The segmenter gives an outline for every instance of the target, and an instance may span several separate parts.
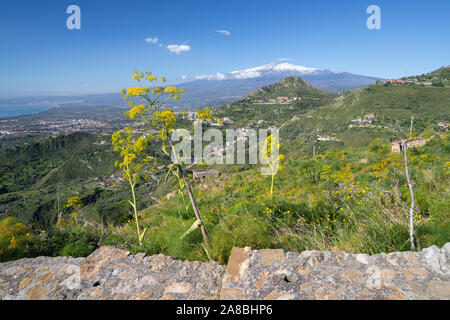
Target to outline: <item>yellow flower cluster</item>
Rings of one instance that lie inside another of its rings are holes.
[[[273,209],[272,209],[268,207],[266,207],[264,211],[265,214],[269,214],[273,213]]]
[[[164,87],[160,86],[155,86],[157,87],[153,88],[152,93],[153,95],[162,94],[160,93],[164,92]]]
[[[131,119],[133,119],[137,116],[139,116],[143,114],[147,109],[147,105],[143,104],[139,104],[141,105],[133,106],[128,113],[128,117]]]
[[[172,94],[179,94],[179,90],[174,86],[167,86],[164,91],[164,92]]]
[[[211,108],[207,107],[205,107],[203,111],[199,109],[197,110],[196,111],[196,118],[199,120],[215,120],[214,117],[211,112],[212,110]]]
[[[137,96],[141,95],[145,93],[145,88],[139,87],[132,87],[128,89],[126,94],[129,96]]]
[[[450,175],[450,161],[446,161],[444,167],[445,173],[448,175]]]
[[[140,136],[136,141],[135,146],[135,150],[139,152],[139,153],[145,150],[145,149],[147,145],[147,141],[145,136]]]
[[[281,146],[277,137],[272,138],[272,135],[269,135],[266,139],[266,140],[261,150],[261,155],[263,159],[267,160],[268,164],[274,171],[276,167],[279,170],[283,169],[283,166],[281,164],[285,159],[285,155],[283,154],[279,154],[277,158],[275,158],[275,153],[273,149],[272,150],[273,147],[278,148],[279,152],[281,148]]]
[[[166,109],[160,112],[160,119],[164,122],[167,127],[169,127],[175,124],[176,122],[176,117],[172,110],[170,109]]]
[[[128,153],[130,154],[127,154],[124,158],[123,164],[126,166],[132,164],[133,161],[136,157],[136,155],[132,153]]]
[[[141,80],[139,79],[143,78],[143,74],[139,73],[135,74],[132,76],[133,81],[134,80]]]
[[[425,164],[432,164],[441,160],[438,156],[430,154],[423,154],[419,157],[421,161],[421,162]]]
[[[66,205],[63,207],[68,208],[75,208],[77,209],[83,207],[83,203],[79,196],[74,196],[70,198],[67,201]]]
[[[55,224],[56,228],[61,230],[62,229],[66,228],[70,228],[74,226],[76,222],[74,218],[72,216],[68,216],[66,217],[61,217],[61,219]]]

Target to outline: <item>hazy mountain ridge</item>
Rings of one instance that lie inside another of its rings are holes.
[[[329,70],[321,70],[314,68],[299,66],[279,61],[251,68],[233,71],[227,74],[205,75],[197,76],[195,80],[179,84],[178,86],[185,87],[186,91],[178,102],[171,102],[171,106],[194,110],[203,106],[220,106],[238,100],[253,91],[281,80],[288,77],[300,76],[314,87],[327,92],[334,93],[356,89],[375,83],[379,78]],[[126,106],[121,97],[120,93],[107,93],[101,94],[78,95],[51,97],[52,96],[15,98],[7,99],[0,99],[0,103],[7,104],[48,104],[62,107],[80,105],[93,105]]]
[[[300,77],[309,82],[312,87],[331,93],[335,93],[357,89],[372,84],[384,79],[353,74],[352,73],[329,70],[323,70],[295,65],[284,62],[272,62],[265,65],[247,69],[234,71],[227,74],[206,75],[198,76],[196,80],[182,84],[186,89],[186,93],[177,104],[179,106],[189,106],[190,103],[195,104],[217,106],[235,101],[251,92],[289,77]]]

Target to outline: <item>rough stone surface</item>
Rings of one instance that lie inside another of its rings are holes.
[[[182,261],[163,255],[145,256],[145,254],[130,255],[129,252],[112,247],[101,247],[86,258],[56,257],[40,257],[33,259],[23,259],[0,264],[0,299],[121,299],[141,300],[146,299],[264,299],[268,300],[289,299],[450,299],[450,242],[440,249],[434,245],[420,252],[399,252],[371,255],[346,253],[336,247],[329,251],[305,251],[301,253],[287,252],[277,249],[253,250],[249,248],[233,248],[227,267],[214,262]]]
[[[162,255],[156,255],[147,257],[143,254],[129,255],[129,252],[112,247],[101,247],[86,258],[56,257],[58,258],[42,257],[31,259],[24,259],[0,264],[0,299],[132,299],[136,300],[147,299],[218,299],[224,269],[220,264],[192,261],[182,261]]]

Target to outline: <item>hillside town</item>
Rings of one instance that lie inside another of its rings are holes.
[[[16,119],[6,119],[0,120],[0,138],[17,136],[27,134],[68,134],[76,132],[88,132],[108,128],[107,122],[88,119],[75,119],[51,121],[36,120],[30,123],[24,124],[23,121],[19,121]]]

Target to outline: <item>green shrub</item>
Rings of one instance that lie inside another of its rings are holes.
[[[64,246],[59,252],[60,255],[64,256],[79,257],[83,257],[87,256],[95,250],[95,248],[93,244],[89,242],[89,240],[85,238],[76,241],[72,243],[70,243]]]
[[[21,258],[27,250],[28,243],[32,241],[32,237],[30,233],[30,228],[19,222],[16,218],[8,217],[0,221],[0,261],[5,261],[17,259]]]

